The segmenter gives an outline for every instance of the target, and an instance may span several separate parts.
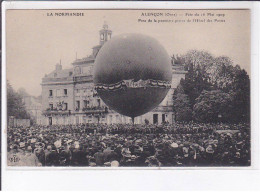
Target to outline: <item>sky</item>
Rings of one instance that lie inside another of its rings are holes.
[[[64,69],[72,67],[71,63],[77,58],[82,58],[90,55],[92,51],[92,47],[99,44],[99,31],[102,27],[105,20],[113,32],[112,37],[120,34],[129,33],[140,33],[148,35],[158,40],[165,48],[169,55],[176,54],[183,54],[191,49],[205,50],[213,54],[213,56],[227,56],[231,58],[235,65],[238,64],[250,74],[250,11],[246,10],[8,10],[6,17],[6,64],[7,78],[14,89],[24,88],[31,95],[37,96],[41,94],[41,81],[45,74],[52,72],[60,61]],[[188,18],[189,20],[197,19],[225,20],[225,22],[187,22]],[[83,13],[85,16],[49,16],[56,13]],[[162,16],[146,16],[150,13],[162,13]],[[154,22],[154,18],[156,20],[171,20],[174,22]],[[205,16],[195,16],[196,13],[200,14],[205,14]],[[153,22],[147,22],[150,18]],[[225,14],[219,16],[216,14]],[[182,23],[180,20],[186,20]]]

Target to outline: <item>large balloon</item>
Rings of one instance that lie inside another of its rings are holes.
[[[149,112],[161,103],[169,90],[172,78],[172,72],[170,58],[163,46],[155,39],[146,35],[136,34],[125,34],[117,36],[106,42],[100,50],[96,58],[94,66],[94,83],[97,91],[102,100],[112,109],[119,113],[133,118]]]

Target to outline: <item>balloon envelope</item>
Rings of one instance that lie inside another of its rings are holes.
[[[137,34],[125,34],[113,38],[104,44],[97,55],[94,66],[94,85],[101,87],[97,91],[102,100],[112,109],[126,116],[135,117],[146,113],[150,111],[160,104],[168,92],[172,77],[172,72],[170,58],[163,46],[155,39],[145,35]]]

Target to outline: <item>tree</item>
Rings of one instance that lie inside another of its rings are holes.
[[[248,75],[245,70],[240,70],[236,75],[234,78],[234,82],[232,85],[232,104],[233,108],[232,109],[233,115],[232,119],[235,121],[250,121],[250,80]]]
[[[195,70],[199,65],[204,74],[205,72],[205,71],[208,67],[209,66],[213,64],[214,60],[214,58],[209,52],[205,51],[193,50],[189,50],[186,54],[182,56],[185,66],[188,66],[188,70],[192,69]]]
[[[240,70],[239,66],[234,67],[233,61],[228,57],[226,56],[215,57],[205,51],[191,50],[181,57],[184,59],[185,65],[188,69],[189,72],[195,72],[195,73],[200,75],[202,80],[207,80],[207,82],[219,89],[224,89],[222,90],[228,91],[228,89],[234,80],[235,74]]]
[[[187,94],[191,104],[191,108],[192,108],[195,102],[195,100],[200,94],[203,90],[210,90],[212,89],[212,85],[209,81],[209,77],[207,71],[206,71],[214,62],[214,57],[209,53],[205,51],[191,50],[184,55],[179,56],[175,57],[173,54],[172,60],[176,63],[181,63],[184,65],[184,69],[188,71],[188,72],[185,76],[185,80],[181,80],[180,84],[181,84],[185,94]]]
[[[175,96],[174,94],[173,104],[175,113],[175,117],[176,121],[190,121],[192,118],[192,108],[191,110],[189,99],[187,95],[186,94],[178,93]]]
[[[209,83],[207,77],[204,75],[202,73],[199,64],[196,68],[196,70],[192,69],[189,69],[188,73],[185,76],[185,78],[181,83],[183,89],[185,94],[187,94],[191,104],[191,107],[193,107],[195,103],[195,99],[199,97],[199,96],[203,90],[211,90],[212,88],[212,84]]]
[[[232,99],[230,95],[219,90],[213,90],[211,91],[203,91],[200,95],[196,100],[196,102],[193,108],[193,116],[194,120],[201,122],[216,122],[220,121],[225,122],[229,121],[232,116],[231,109],[232,111],[232,104],[231,106]]]
[[[226,56],[215,57],[206,51],[190,50],[186,54],[179,56],[172,55],[172,61],[176,64],[184,64],[185,70],[189,71],[185,74],[185,79],[181,79],[179,84],[174,92],[174,101],[178,94],[187,95],[193,114],[193,118],[199,121],[207,122],[224,121],[234,122],[249,121],[250,119],[250,80],[245,70],[242,70],[239,65],[234,66],[233,60]],[[229,102],[227,105],[229,112],[220,109],[225,102]],[[176,111],[182,111],[186,108],[183,104],[183,109],[179,108]],[[208,101],[207,96],[217,101]],[[215,91],[212,93],[203,93],[203,91],[208,91],[206,92]],[[220,103],[219,107],[214,105]],[[207,114],[206,110],[210,111]],[[221,112],[218,115],[217,111]],[[208,118],[212,116],[212,119]]]
[[[7,80],[7,113],[8,117],[11,116],[15,116],[16,118],[25,119],[30,119],[30,116],[26,110],[22,99],[22,96],[20,95],[14,90],[13,89],[9,82]]]
[[[18,94],[23,97],[29,96],[29,95],[24,88],[19,88],[17,91]]]
[[[183,86],[184,80],[185,79],[181,78],[180,83],[174,91],[174,95],[177,95],[179,93],[185,94]]]
[[[235,75],[240,71],[240,67],[238,66],[234,66],[233,62],[229,57],[223,56],[221,56],[214,59],[214,63],[210,66],[206,70],[209,76],[209,78],[210,82],[216,86],[219,89],[226,91],[226,92],[230,90],[231,85],[233,84]]]

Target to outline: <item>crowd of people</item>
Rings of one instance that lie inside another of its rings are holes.
[[[42,126],[20,127],[8,127],[7,139],[8,147],[8,156],[7,161],[9,166],[74,166],[107,167],[160,167],[215,166],[250,166],[250,125],[245,123],[233,124],[204,124],[203,123],[181,123],[157,125],[117,124],[112,125],[100,124],[87,124],[58,126]]]

